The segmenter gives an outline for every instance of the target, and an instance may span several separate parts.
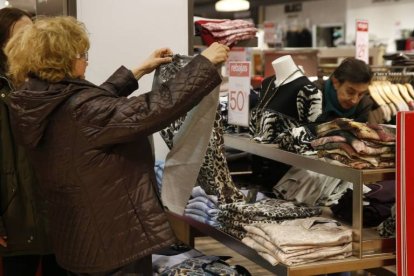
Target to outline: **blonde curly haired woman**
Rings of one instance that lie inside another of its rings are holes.
[[[51,223],[52,242],[58,262],[75,275],[140,275],[140,259],[174,242],[174,237],[155,190],[154,160],[147,136],[163,128],[187,112],[222,81],[214,66],[227,60],[229,47],[215,43],[197,56],[172,79],[156,90],[137,97],[126,97],[138,88],[137,80],[163,63],[170,62],[172,52],[167,48],[157,50],[138,67],[130,70],[122,66],[99,87],[84,79],[88,58],[89,42],[84,24],[71,17],[57,17],[40,19],[10,40],[5,50],[10,62],[9,75],[19,87],[10,98],[14,130],[21,144],[27,148],[40,179],[40,187],[49,205],[48,210]]]

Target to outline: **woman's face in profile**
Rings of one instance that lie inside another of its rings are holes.
[[[87,52],[84,53],[79,55],[75,60],[73,66],[72,74],[74,78],[85,79],[85,76],[86,68],[88,64],[88,56]]]

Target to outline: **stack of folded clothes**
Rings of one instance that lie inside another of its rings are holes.
[[[298,265],[321,260],[334,260],[343,259],[352,255],[352,230],[342,227],[337,221],[320,217],[291,220],[285,221],[279,224],[267,224],[259,223],[245,226],[248,235],[241,241],[256,250],[259,254],[273,265],[280,263],[288,265]]]
[[[291,202],[279,199],[273,199],[267,198],[254,203],[246,203],[240,202],[220,205],[220,211],[217,219],[221,225],[220,229],[225,232],[240,239],[244,238],[246,232],[244,228],[245,225],[257,223],[278,223],[285,220],[299,218],[303,218],[320,215],[321,213],[321,209],[317,207],[303,207]]]
[[[349,119],[341,118],[316,126],[316,130],[318,139],[312,140],[311,146],[318,151],[318,155],[336,160],[341,163],[357,169],[382,168],[395,166],[395,134],[384,126],[375,124],[369,124],[357,122]]]
[[[208,224],[215,227],[219,227],[219,223],[217,221],[217,217],[219,210],[217,204],[217,196],[207,195],[203,189],[199,186],[195,186],[192,191],[192,198],[188,202],[186,207],[184,211],[184,215],[190,217],[195,220]]]
[[[204,44],[209,45],[216,42],[229,46],[234,46],[239,41],[243,40],[247,40],[255,37],[258,30],[255,28],[254,24],[248,21],[242,20],[227,20],[199,20],[195,21],[196,34],[200,35],[202,39]]]
[[[413,53],[405,52],[395,52],[397,53],[392,53],[383,55],[383,58],[386,60],[391,60],[392,62],[392,66],[410,67],[414,66],[414,55]],[[401,71],[405,68],[399,68],[400,72]],[[411,70],[408,67],[408,71],[413,71]]]

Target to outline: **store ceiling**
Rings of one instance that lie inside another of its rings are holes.
[[[221,12],[221,13],[216,12],[214,6],[217,0],[192,0],[194,4],[194,15],[199,16],[210,18],[228,18],[233,17],[236,13],[231,13],[226,12],[226,13]],[[250,0],[250,11],[246,11],[257,15],[258,11],[258,7],[263,6],[293,3],[299,1],[289,0]],[[316,1],[314,0],[301,0],[301,2]]]
[[[224,17],[229,15],[229,13],[217,13],[214,8],[214,5],[217,0],[192,0],[194,4],[194,15],[214,18],[215,17]],[[34,13],[36,12],[36,0],[9,0],[12,6],[23,9],[29,12]],[[263,6],[281,4],[291,3],[297,1],[287,0],[250,0],[251,11],[258,8],[256,7]],[[315,1],[313,0],[303,0],[300,2],[309,1]]]

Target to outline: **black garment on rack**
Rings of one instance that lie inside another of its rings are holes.
[[[287,47],[299,47],[300,41],[300,33],[297,31],[287,31],[286,36]]]
[[[310,30],[306,28],[301,29],[303,30],[293,31],[287,31],[286,36],[286,41],[287,47],[312,47],[312,34]]]
[[[312,35],[311,31],[305,28],[299,33],[299,45],[296,47],[312,47]]]

